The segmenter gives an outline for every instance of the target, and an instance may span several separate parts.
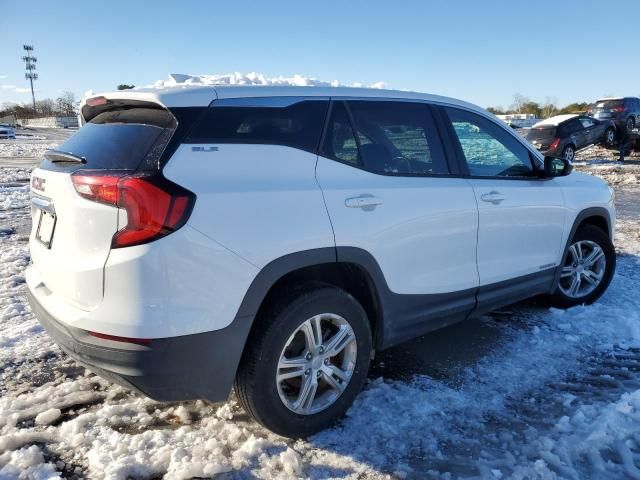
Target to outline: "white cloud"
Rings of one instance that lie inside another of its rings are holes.
[[[7,75],[0,75],[0,79],[4,79],[8,78]]]
[[[31,92],[31,89],[29,88],[15,88],[15,92],[20,93],[27,93]],[[37,91],[36,89],[35,91]]]
[[[17,87],[14,85],[1,85],[0,88],[5,89],[14,89]]]

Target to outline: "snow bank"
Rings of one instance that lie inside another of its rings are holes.
[[[0,143],[0,157],[41,157],[44,153],[47,150],[55,148],[58,144],[49,142],[35,143],[27,143],[16,141],[17,142],[5,143]]]

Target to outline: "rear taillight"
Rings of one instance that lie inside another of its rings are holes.
[[[78,171],[71,176],[76,192],[86,199],[119,207],[127,212],[127,225],[116,232],[112,240],[112,248],[127,247],[146,243],[165,236],[180,228],[186,223],[195,202],[195,194],[158,175],[148,176],[113,173]]]
[[[625,110],[624,106],[616,106],[612,108],[612,112],[613,111],[618,113],[626,111]]]
[[[549,147],[551,149],[557,149],[560,143],[560,138],[555,138],[551,143]]]

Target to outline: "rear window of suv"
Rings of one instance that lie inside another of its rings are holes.
[[[612,108],[621,106],[623,104],[623,100],[619,99],[617,100],[600,100],[596,102],[595,108],[600,109],[610,109]]]
[[[220,143],[282,145],[315,153],[318,146],[329,104],[328,100],[290,100],[280,97],[269,99],[232,99],[215,101],[189,134],[187,143]]]
[[[100,113],[65,142],[55,149],[55,151],[72,155],[83,159],[82,168],[95,169],[134,170],[144,166],[151,168],[157,167],[158,161],[176,127],[176,121],[172,114],[165,109],[140,107],[122,109]],[[44,160],[42,168],[54,167],[49,160]],[[55,167],[60,168],[66,162],[56,162]]]

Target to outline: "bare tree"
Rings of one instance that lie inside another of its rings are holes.
[[[530,103],[530,99],[527,97],[519,93],[517,93],[513,95],[513,97],[514,103],[512,104],[511,109],[516,113],[522,113],[523,108],[525,104]]]
[[[558,110],[557,105],[557,98],[548,96],[545,98],[545,102],[542,108],[542,115],[546,118],[550,117],[556,114]]]
[[[56,106],[52,99],[46,98],[48,99],[43,99],[36,101],[36,113],[46,116],[50,116],[55,114]]]
[[[57,113],[63,115],[67,116],[71,116],[75,115],[76,100],[73,92],[65,91],[56,99],[56,107]]]

